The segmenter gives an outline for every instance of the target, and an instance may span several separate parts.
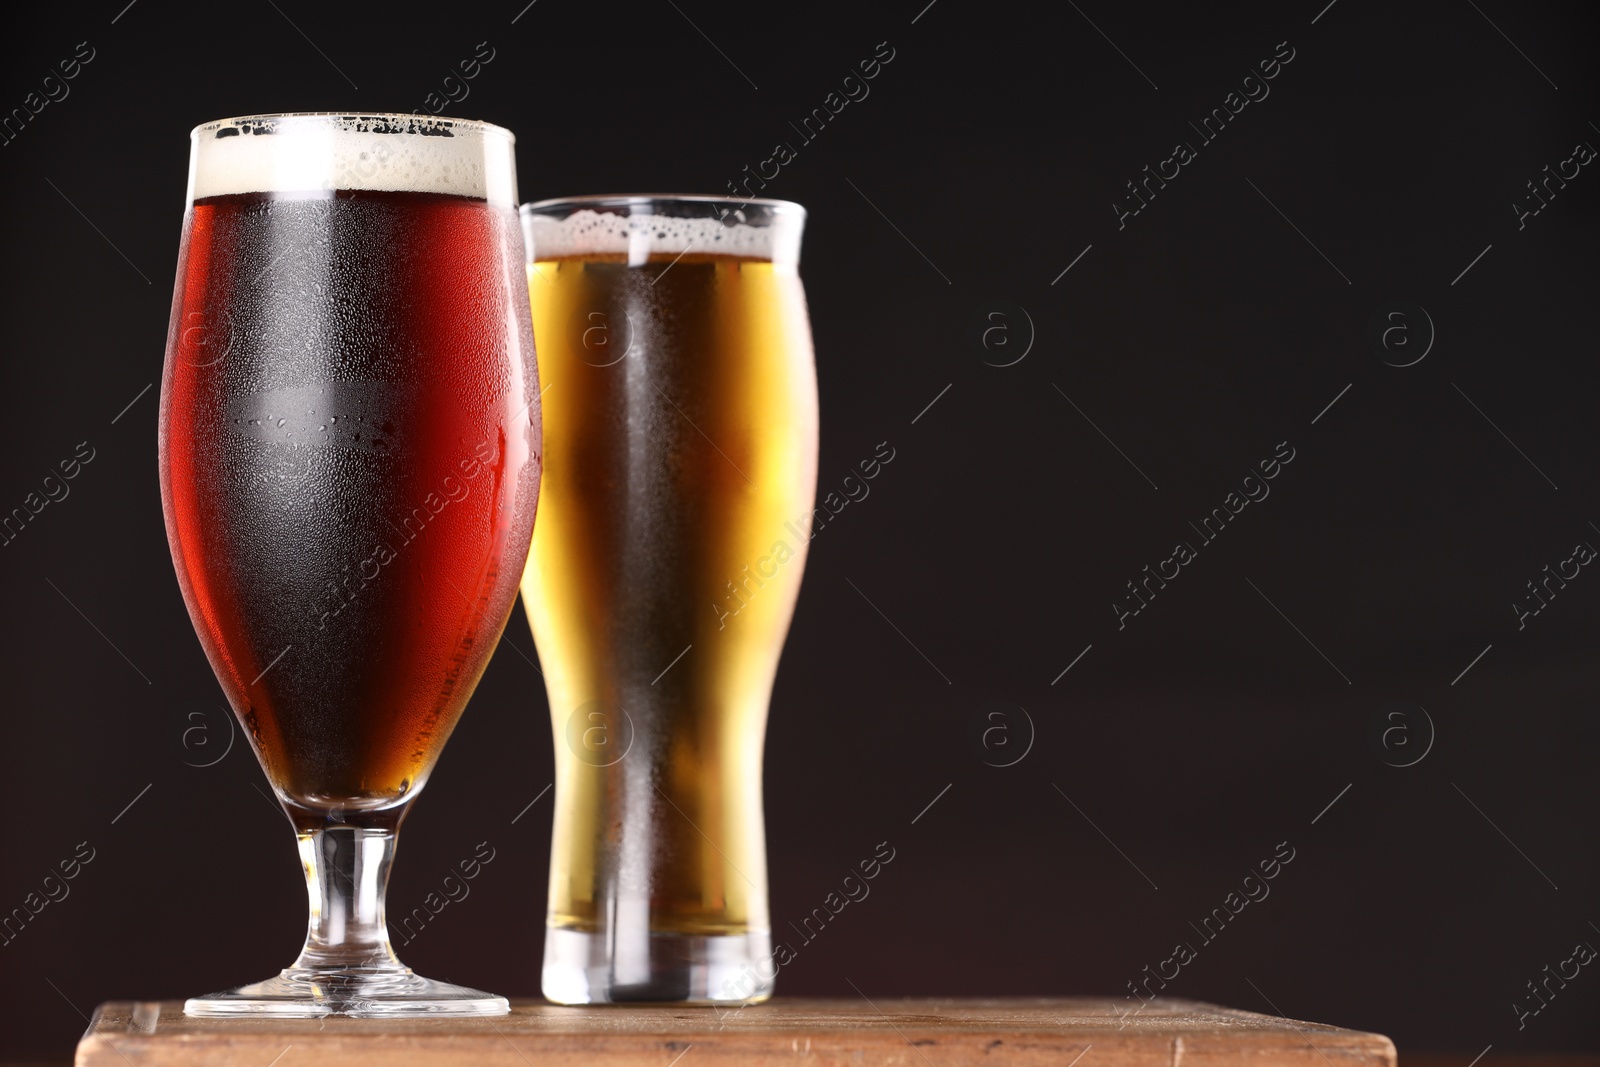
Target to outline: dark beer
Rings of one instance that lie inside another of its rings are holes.
[[[162,485],[168,530],[182,590],[208,656],[278,793],[292,807],[319,813],[393,808],[420,788],[486,665],[512,607],[537,500],[540,440],[527,305],[519,298],[524,268],[516,212],[475,196],[359,189],[297,193],[238,193],[196,198],[187,217],[163,392]]]
[[[204,1017],[491,1016],[509,1012],[505,998],[419,976],[399,962],[388,939],[385,897],[400,821],[422,787],[503,631],[526,555],[538,495],[540,435],[537,374],[524,289],[512,134],[487,123],[386,114],[309,113],[251,116],[206,123],[192,131],[187,201],[161,395],[160,472],[164,517],[179,584],[201,644],[295,830],[310,905],[306,940],[296,961],[271,978],[185,1001],[185,1014]]]

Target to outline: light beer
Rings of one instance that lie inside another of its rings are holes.
[[[769,932],[760,770],[767,706],[805,562],[816,479],[816,383],[805,300],[796,264],[800,217],[777,218],[771,228],[723,224],[691,201],[702,218],[573,211],[551,218],[525,208],[534,252],[529,279],[544,400],[546,460],[536,532],[522,589],[545,675],[554,731],[557,774],[544,991],[555,1000],[727,998],[716,983],[675,975],[705,953],[764,954]],[[608,959],[586,961],[606,973],[575,992],[551,962],[587,940],[612,944]]]

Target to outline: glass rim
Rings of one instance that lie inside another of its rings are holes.
[[[781,218],[797,217],[803,219],[808,215],[806,208],[797,202],[770,198],[744,198],[710,194],[641,193],[637,194],[591,194],[559,197],[524,203],[519,208],[519,214],[546,214],[559,207],[634,206],[662,203],[697,204],[703,203],[741,209],[748,207],[762,208]]]
[[[375,120],[416,125],[475,130],[480,133],[501,136],[515,143],[515,134],[507,128],[484,120],[464,119],[445,116],[425,116],[409,113],[346,110],[342,111],[313,111],[265,113],[226,117],[201,123],[192,128],[189,135],[191,139],[227,126],[257,121],[268,122],[321,119],[334,119],[350,121]],[[397,134],[412,132],[404,130],[370,130],[365,132]]]

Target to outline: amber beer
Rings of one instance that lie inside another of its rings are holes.
[[[775,202],[742,205],[742,214],[718,220],[723,204],[706,199],[584,199],[524,207],[533,256],[529,279],[544,400],[546,459],[539,518],[522,587],[551,702],[557,773],[543,992],[556,1001],[762,999],[771,992],[771,971],[753,985],[746,971],[770,964],[761,778],[766,710],[804,567],[815,488],[817,398],[806,303],[797,267],[802,208]]]
[[[162,398],[161,476],[169,536],[181,586],[206,651],[268,774],[298,825],[319,826],[330,811],[397,814],[424,782],[485,667],[512,605],[536,505],[538,470],[537,385],[523,369],[531,339],[518,296],[525,268],[515,207],[492,204],[479,190],[452,191],[448,170],[427,189],[347,188],[258,191],[272,174],[250,174],[247,144],[235,169],[203,173],[186,221]],[[390,151],[450,158],[446,141],[401,136]],[[361,182],[360,160],[352,160],[351,184],[404,184],[416,171],[399,157],[385,162],[402,177]],[[253,133],[247,125],[237,136],[270,145],[288,133]]]

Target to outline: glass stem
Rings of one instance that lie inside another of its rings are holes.
[[[308,971],[396,972],[405,970],[391,947],[385,917],[385,895],[396,842],[395,830],[336,825],[297,834],[310,903],[310,918],[305,946],[292,969]]]

